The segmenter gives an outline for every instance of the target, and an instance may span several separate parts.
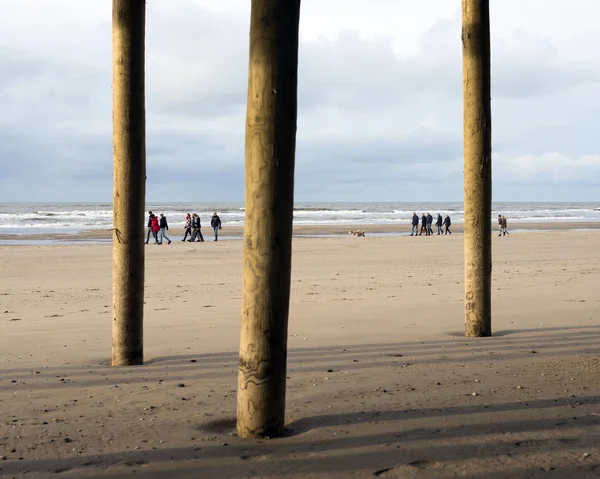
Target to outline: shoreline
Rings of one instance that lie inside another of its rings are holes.
[[[332,224],[328,225],[293,225],[293,235],[298,237],[309,236],[346,236],[350,230],[363,230],[366,234],[385,235],[410,235],[411,226],[406,224]],[[77,232],[65,233],[46,233],[0,234],[0,240],[12,244],[21,243],[25,244],[38,241],[68,242],[76,241],[80,242],[109,241],[112,236],[112,229],[90,229]],[[600,222],[515,222],[509,223],[509,232],[585,230],[600,230]],[[225,240],[236,239],[241,239],[243,232],[243,226],[233,226],[229,227],[225,225],[219,236]],[[184,233],[184,228],[173,228],[169,230],[169,235],[173,241],[180,240]],[[462,234],[464,230],[464,223],[458,223],[451,226],[452,233]],[[201,230],[207,240],[212,240],[212,230],[208,227]],[[492,233],[496,232],[495,224],[493,224]],[[437,230],[434,226],[434,236]]]

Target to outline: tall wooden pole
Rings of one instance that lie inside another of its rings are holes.
[[[240,437],[282,436],[284,428],[288,321],[290,286],[297,99],[298,33],[299,25],[300,0],[252,0],[251,9],[249,72],[246,125],[245,210],[243,261],[242,317],[238,382],[237,431]]]
[[[491,239],[492,183],[491,147],[491,88],[489,0],[462,0],[463,89],[464,111],[464,203],[465,303],[465,335],[470,336],[491,336],[491,276],[492,262]]]
[[[145,141],[145,6],[146,0],[113,0],[113,206],[114,210],[113,259],[112,347],[112,365],[117,366],[143,364],[143,315],[144,293],[144,217],[146,162]]]

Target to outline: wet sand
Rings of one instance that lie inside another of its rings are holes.
[[[411,233],[411,226],[406,224],[385,224],[355,225],[348,224],[346,225],[295,225],[293,231],[294,236],[315,236],[348,235],[349,231],[356,230],[362,230],[369,234],[389,234],[406,235]],[[110,240],[113,234],[111,229],[94,229],[67,234],[53,233],[31,234],[24,235],[20,234],[0,234],[0,240],[28,240],[32,241],[55,240],[71,241],[88,240]],[[576,230],[600,230],[600,222],[511,222],[509,226],[509,233],[514,230],[521,231],[553,231]],[[220,233],[221,237],[230,238],[240,238],[243,234],[243,226],[225,226]],[[168,235],[173,240],[182,240],[184,229],[176,227],[169,230]],[[202,232],[206,239],[213,239],[212,228],[203,226]],[[463,225],[458,223],[451,226],[451,232],[460,234],[464,232]],[[497,231],[495,222],[493,225],[493,232]],[[434,234],[438,231],[434,225]]]
[[[0,477],[138,477],[417,478],[596,477],[600,470],[600,364],[599,231],[555,231],[516,232],[505,238],[493,237],[493,338],[471,339],[463,338],[462,280],[462,236],[424,238],[390,237],[296,238],[294,242],[287,410],[288,437],[257,441],[239,440],[233,433],[239,322],[242,242],[234,241],[147,246],[145,333],[146,366],[112,369],[107,362],[110,356],[111,298],[111,245],[0,246],[3,259],[0,287],[0,465]]]

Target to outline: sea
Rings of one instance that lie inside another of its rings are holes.
[[[25,235],[35,234],[74,233],[90,230],[112,228],[112,203],[0,203],[0,234]],[[409,224],[413,213],[429,212],[435,216],[438,212],[450,216],[454,224],[463,222],[463,202],[412,203],[402,202],[371,202],[365,203],[340,202],[336,203],[296,203],[294,210],[294,225],[330,225]],[[502,213],[512,224],[528,222],[538,223],[551,222],[600,222],[600,203],[576,203],[507,202],[493,204],[492,220]],[[242,226],[244,221],[244,203],[148,203],[145,209],[167,216],[170,227],[182,227],[187,212],[200,214],[203,226],[208,224],[213,212],[218,212],[224,226]],[[142,217],[139,222],[146,223],[146,217]]]

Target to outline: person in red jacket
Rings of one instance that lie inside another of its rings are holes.
[[[155,240],[155,244],[160,244],[158,240],[158,232],[160,231],[160,227],[158,217],[154,216],[151,223],[152,233]]]

